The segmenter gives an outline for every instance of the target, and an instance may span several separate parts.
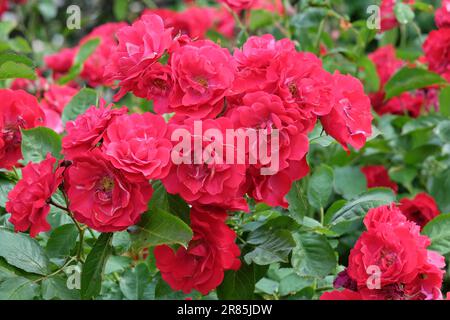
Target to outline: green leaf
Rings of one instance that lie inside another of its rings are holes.
[[[325,236],[313,233],[295,233],[293,236],[297,246],[293,249],[291,262],[294,269],[297,274],[303,277],[305,276],[310,277],[324,277],[333,272],[337,265],[334,251]]]
[[[154,190],[152,198],[149,203],[148,208],[150,212],[157,210],[162,210],[175,215],[181,219],[188,224],[190,223],[190,208],[186,203],[180,196],[167,193],[161,181],[156,181],[152,183],[152,185]]]
[[[225,272],[224,279],[222,283],[217,289],[217,294],[220,300],[249,300],[254,299],[254,293],[256,280],[255,277],[255,266],[252,264],[250,265],[243,263],[238,271],[234,271],[230,270]]]
[[[256,10],[252,10],[250,14],[250,18],[249,27],[251,31],[252,31],[272,25],[274,21],[274,14],[266,10],[258,9]]]
[[[23,63],[19,63],[12,61],[7,61],[0,65],[0,80],[19,78],[35,80],[37,78],[36,75],[35,70],[31,67]]]
[[[290,191],[286,197],[289,204],[288,210],[290,214],[297,222],[301,223],[305,214],[309,211],[309,206],[305,190],[302,188],[303,180],[299,180],[294,182]]]
[[[371,60],[366,56],[361,56],[358,61],[358,66],[363,68],[365,72],[366,75],[364,79],[365,81],[367,92],[376,92],[379,90],[380,86],[380,79],[377,72],[376,67],[372,60]]]
[[[416,169],[412,167],[407,167],[401,166],[399,167],[392,167],[389,171],[389,175],[394,182],[400,183],[407,187],[411,187],[411,184],[414,179],[417,175],[417,171]]]
[[[45,252],[38,242],[27,235],[18,233],[14,233],[6,229],[0,228],[0,256],[4,258],[9,264],[27,272],[43,275],[46,275],[49,270],[48,266],[49,262],[48,258]]]
[[[23,55],[19,55],[15,53],[7,52],[5,53],[1,53],[0,56],[0,65],[5,63],[6,62],[10,61],[11,62],[20,63],[26,65],[30,67],[33,67],[34,65],[33,61],[29,58]]]
[[[14,29],[17,25],[17,22],[15,21],[0,21],[0,40],[7,40],[9,35]]]
[[[95,90],[88,88],[84,88],[79,91],[71,100],[64,109],[62,116],[62,120],[64,124],[68,121],[75,120],[78,116],[82,114],[91,106],[97,106],[97,94]]]
[[[397,2],[394,8],[394,13],[398,22],[401,24],[407,24],[413,21],[415,17],[414,11],[412,9],[409,5],[402,2]]]
[[[111,244],[113,233],[104,233],[101,234],[87,258],[83,266],[81,277],[81,295],[82,299],[91,299],[96,297],[101,293],[102,280],[107,260],[112,250]]]
[[[140,222],[136,227],[136,231],[132,235],[132,239],[136,248],[145,248],[165,244],[178,244],[187,247],[187,246],[193,235],[192,231],[188,225],[179,218],[169,213],[162,210],[155,210],[143,215]]]
[[[447,87],[442,89],[439,96],[439,105],[440,113],[445,116],[448,117],[450,117],[450,86]]]
[[[394,76],[386,83],[385,88],[386,95],[385,99],[387,100],[400,95],[405,92],[423,88],[433,85],[446,84],[446,80],[437,74],[423,69],[412,68],[408,67],[404,67],[394,74]]]
[[[61,153],[61,137],[55,132],[51,129],[44,127],[37,127],[30,129],[26,130],[22,130],[22,142],[21,142],[23,158],[23,163],[27,164],[30,162],[37,163],[43,161],[46,157],[49,152],[56,158],[61,158],[60,151]]]
[[[125,256],[110,256],[110,257],[107,262],[105,269],[105,274],[110,274],[116,272],[121,272],[123,271],[131,265],[132,261],[133,260],[129,257]],[[113,247],[114,245],[114,238],[113,240]]]
[[[314,172],[309,181],[307,193],[308,200],[312,207],[319,209],[325,207],[332,193],[333,185],[333,171],[329,166],[322,165]]]
[[[443,212],[450,212],[450,199],[449,195],[450,185],[450,168],[444,171],[430,177],[427,184],[427,188],[430,194],[436,201],[442,213]]]
[[[67,287],[67,283],[65,278],[57,276],[53,276],[42,281],[42,295],[43,299],[48,300],[80,300],[80,293],[78,289],[71,290]]]
[[[336,192],[341,195],[348,200],[354,198],[363,192],[367,190],[367,183],[366,179],[364,175],[358,167],[352,167],[348,166],[346,167],[342,167],[334,168],[334,188]]]
[[[66,75],[60,78],[58,82],[63,85],[73,80],[82,72],[84,63],[94,52],[100,44],[101,41],[100,38],[92,38],[81,45],[74,59],[74,63]]]
[[[39,11],[42,15],[46,21],[49,21],[57,16],[57,8],[58,8],[55,4],[53,0],[40,0],[37,7],[38,7]]]
[[[78,236],[78,230],[74,224],[65,224],[53,230],[51,234],[47,243],[46,250],[49,257],[54,258],[60,258],[68,256],[73,248],[75,247]]]
[[[302,277],[295,273],[292,273],[281,279],[278,290],[280,295],[283,296],[291,295],[296,293],[312,285],[313,285],[314,279],[310,278]]]
[[[364,193],[354,200],[350,201],[335,213],[331,219],[330,224],[331,230],[339,234],[342,234],[349,231],[352,227],[360,225],[363,218],[370,209],[395,202],[395,195],[391,189],[383,188],[374,188]]]
[[[291,230],[296,227],[295,223],[290,217],[282,216],[270,220],[250,233],[247,238],[247,243],[256,247],[244,256],[245,261],[249,264],[253,261],[255,263],[259,265],[266,265],[277,262],[287,262],[288,256],[295,245],[295,241],[292,237]]]
[[[10,191],[14,188],[15,184],[15,183],[7,179],[0,177],[0,207],[2,207],[4,208],[6,203],[8,200],[8,195]]]
[[[441,122],[440,122],[436,128],[435,132],[440,138],[443,142],[443,143],[447,143],[450,142],[450,120],[445,120]]]
[[[123,275],[120,281],[120,288],[125,297],[129,300],[139,300],[143,299],[145,292],[146,288],[151,282],[151,275],[149,270],[145,263],[141,263],[132,269],[128,269]]]
[[[450,253],[450,214],[441,214],[435,218],[431,221],[423,228],[422,233],[430,238],[431,242],[429,249],[434,250],[438,252],[443,255],[446,255]]]
[[[0,300],[31,300],[38,295],[38,285],[31,280],[23,277],[14,277],[6,280],[0,284]]]
[[[114,3],[113,10],[115,18],[120,21],[125,20],[127,15],[128,9],[128,0],[114,0]]]

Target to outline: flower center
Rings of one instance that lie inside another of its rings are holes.
[[[202,86],[202,87],[207,88],[208,88],[208,82],[206,78],[202,76],[200,76],[196,78],[196,82]]]
[[[292,96],[297,97],[298,97],[299,93],[297,85],[293,82],[289,83],[288,86],[289,92],[290,92]]]
[[[153,81],[153,85],[158,88],[158,89],[163,90],[167,89],[167,85],[166,81],[165,81],[162,79],[154,79]]]
[[[98,182],[97,187],[97,195],[100,201],[110,201],[112,198],[112,192],[114,188],[114,181],[111,177],[107,176],[105,176]]]

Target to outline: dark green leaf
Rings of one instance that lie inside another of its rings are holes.
[[[333,185],[333,171],[329,166],[322,165],[314,172],[309,181],[308,185],[307,194],[308,200],[312,207],[319,209],[325,207],[332,193]]]
[[[120,288],[125,297],[129,300],[139,300],[143,299],[145,292],[146,288],[151,282],[151,275],[149,270],[145,263],[141,263],[132,269],[128,269],[123,275],[120,281]]]
[[[91,299],[96,297],[100,294],[105,266],[112,249],[111,244],[113,233],[103,233],[98,239],[88,256],[83,266],[81,277],[81,297],[84,299]]]
[[[255,282],[255,269],[253,264],[250,265],[243,263],[238,271],[226,271],[224,279],[221,285],[217,289],[217,294],[219,299],[226,300],[248,300],[254,298]]]
[[[334,168],[334,188],[336,192],[341,195],[346,199],[352,199],[367,190],[367,183],[366,179],[364,175],[358,167],[352,167],[348,166],[346,167],[342,167]]]
[[[21,277],[14,277],[6,280],[0,284],[0,300],[32,300],[38,293],[38,285],[31,280]]]
[[[430,238],[431,242],[429,249],[434,250],[438,252],[443,255],[446,255],[450,253],[450,214],[441,214],[435,218],[431,221],[423,228],[422,233]]]
[[[450,199],[449,195],[450,185],[450,168],[444,171],[432,176],[429,178],[427,188],[430,194],[436,201],[442,213],[443,212],[450,212]]]
[[[36,75],[35,70],[31,67],[25,64],[11,61],[8,61],[0,65],[0,80],[18,78],[29,79],[33,80],[36,79]]]
[[[178,244],[186,247],[191,239],[193,234],[189,226],[179,218],[162,210],[153,210],[153,211],[143,215],[139,224],[136,228],[132,235],[132,240],[134,241],[134,245],[141,249],[164,244]]]
[[[74,224],[65,224],[53,230],[51,234],[47,243],[46,250],[49,257],[54,258],[62,258],[68,256],[73,248],[75,247],[78,234],[78,230]]]
[[[440,113],[445,116],[448,117],[450,117],[450,86],[447,87],[442,89],[439,96],[439,105]]]
[[[24,234],[14,233],[6,229],[0,228],[0,256],[4,258],[9,264],[27,272],[43,275],[47,274],[49,270],[48,266],[49,262],[48,258],[43,248],[39,245],[37,241]]]
[[[295,233],[293,236],[296,242],[296,246],[292,252],[292,265],[296,273],[301,276],[316,277],[324,277],[333,272],[336,267],[336,257],[333,250],[326,237],[322,235],[311,233]]]

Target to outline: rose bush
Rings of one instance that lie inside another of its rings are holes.
[[[379,24],[350,0],[328,2],[261,0],[178,1],[175,7],[158,0],[158,7],[146,8],[141,1],[78,1],[83,14],[92,14],[92,19],[82,19],[81,30],[66,31],[66,1],[47,6],[31,1],[0,1],[0,259],[0,299],[309,299],[332,300],[443,300],[450,284],[447,273],[450,255],[450,84],[450,3],[446,0],[430,6],[418,1],[380,1]],[[78,285],[70,285],[69,269],[80,268]],[[46,24],[49,30],[34,25],[35,21]]]

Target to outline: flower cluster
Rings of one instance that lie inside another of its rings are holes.
[[[166,246],[155,248],[156,263],[164,278],[173,289],[189,292],[193,289],[205,294],[220,284],[226,270],[238,270],[240,250],[234,242],[236,235],[226,224],[227,210],[249,211],[246,197],[274,206],[288,207],[286,196],[294,182],[305,176],[309,170],[306,156],[309,150],[308,135],[319,120],[325,132],[336,139],[346,151],[363,147],[372,130],[370,102],[360,81],[349,75],[327,72],[318,57],[311,53],[297,51],[294,42],[288,39],[277,40],[271,35],[251,36],[241,48],[232,52],[209,40],[202,39],[205,31],[189,27],[185,33],[179,24],[148,11],[130,25],[120,23],[108,24],[98,27],[82,40],[81,44],[94,38],[100,38],[100,45],[84,65],[81,76],[91,86],[117,84],[116,102],[128,93],[153,101],[154,113],[129,114],[126,107],[118,108],[101,100],[98,106],[92,106],[63,128],[60,122],[46,124],[61,132],[65,129],[62,145],[63,160],[59,162],[50,157],[38,164],[28,164],[21,180],[10,194],[7,207],[17,231],[29,230],[32,236],[50,229],[46,219],[53,194],[59,189],[66,196],[68,213],[77,221],[99,232],[122,231],[138,223],[152,196],[151,181],[160,180],[169,194],[177,194],[191,206],[191,225],[194,236],[187,248],[172,249]],[[41,109],[35,100],[27,102],[27,108],[21,108],[20,101],[28,97],[20,91],[4,91],[4,99],[16,116],[1,118],[3,138],[15,140],[14,157],[10,155],[12,143],[5,144],[6,167],[13,167],[20,157],[20,129],[43,124],[44,112],[52,119],[52,113],[60,115],[68,100],[59,99],[61,95],[70,100],[76,90],[76,83],[63,87],[55,86],[42,90]],[[75,47],[45,58],[55,80],[68,71],[79,48]],[[217,139],[217,133],[225,137],[230,129],[240,132],[261,130],[269,135],[255,145],[250,139],[248,148]],[[214,148],[207,158],[197,159],[195,150],[186,156],[173,139],[180,131],[188,134],[186,149],[197,148],[208,150],[213,142]],[[279,166],[273,170],[269,162],[255,156],[255,152],[267,146],[270,154],[279,156]],[[223,161],[225,155],[231,154],[235,161]],[[173,155],[179,153],[183,161],[175,161]],[[236,1],[234,7],[244,8],[244,3]],[[162,114],[174,113],[167,122]],[[271,147],[276,139],[277,149]],[[30,85],[20,82],[15,85]]]
[[[431,31],[428,36],[423,45],[423,49],[425,54],[425,59],[428,64],[429,70],[438,73],[447,80],[450,81],[450,2],[447,0],[442,1],[442,6],[436,13],[435,18],[436,24],[439,29]]]
[[[392,204],[370,210],[364,220],[367,231],[363,232],[350,253],[348,268],[339,274],[335,282],[336,289],[344,288],[344,291],[335,291],[324,293],[320,299],[327,300],[435,300],[442,299],[441,287],[443,279],[445,263],[444,257],[436,252],[426,249],[430,244],[429,238],[420,234],[420,227],[413,222],[407,220],[400,210]]]

